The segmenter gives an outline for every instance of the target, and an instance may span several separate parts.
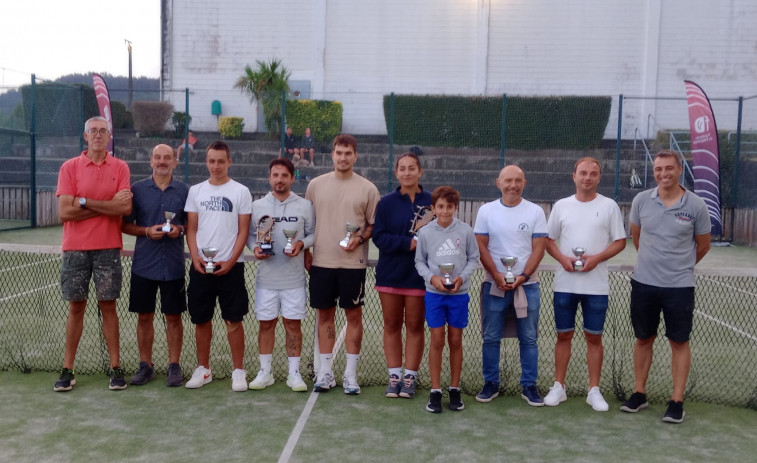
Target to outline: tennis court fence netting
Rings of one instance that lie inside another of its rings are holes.
[[[698,270],[694,330],[691,338],[692,366],[686,389],[686,399],[757,409],[757,270]],[[67,307],[60,294],[60,251],[56,246],[0,245],[0,370],[56,372],[62,367]],[[633,337],[629,314],[631,266],[610,265],[611,294],[604,334],[604,360],[600,388],[622,400],[633,391]],[[387,378],[382,336],[383,320],[378,295],[374,289],[375,269],[370,267],[367,273],[365,305],[363,311],[364,337],[357,377],[361,385],[383,385]],[[478,270],[474,275],[470,293],[469,325],[464,331],[462,387],[467,394],[476,394],[482,385],[480,291],[484,270]],[[541,312],[539,326],[539,387],[544,393],[553,382],[555,333],[552,298],[554,266],[542,265],[539,272],[541,288]],[[108,356],[92,286],[84,328],[77,355],[75,369],[78,374],[102,374],[108,367]],[[131,250],[122,252],[123,284],[117,307],[120,320],[120,343],[123,368],[130,374],[139,365],[139,355],[136,339],[136,314],[128,313],[128,293],[131,269]],[[648,383],[648,395],[651,401],[661,403],[668,399],[672,386],[670,368],[670,350],[662,326],[655,344],[655,355]],[[568,395],[583,396],[587,387],[586,344],[581,333],[582,320],[579,312],[566,384]],[[216,309],[210,366],[218,380],[231,376],[231,357],[220,312]],[[501,391],[506,394],[518,394],[520,371],[517,339],[505,338],[502,343],[501,370]],[[243,322],[246,340],[245,366],[252,378],[258,369],[257,326],[252,307]],[[303,323],[302,373],[305,377],[313,375],[314,314],[311,308]],[[155,319],[155,340],[153,358],[157,373],[165,374],[168,362],[164,317],[157,315]],[[186,377],[196,366],[194,330],[185,312],[181,365]],[[278,323],[273,368],[277,381],[285,381],[287,371],[283,325]],[[256,262],[248,261],[245,265],[246,288],[254,305]],[[419,387],[430,387],[426,351],[419,374]],[[334,371],[338,377],[344,369],[345,357],[343,349],[335,354]],[[445,353],[441,382],[445,385],[449,378],[448,363]],[[341,310],[337,310],[337,333],[346,321]]]

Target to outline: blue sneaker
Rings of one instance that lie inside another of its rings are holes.
[[[537,388],[534,384],[530,386],[523,386],[521,397],[526,400],[529,405],[537,407],[543,406],[544,402]]]
[[[486,382],[483,387],[481,391],[476,395],[476,400],[479,402],[486,403],[490,402],[499,395],[499,384],[491,382]]]
[[[54,386],[54,391],[61,392],[70,391],[76,383],[73,370],[67,368],[63,368],[59,377]]]

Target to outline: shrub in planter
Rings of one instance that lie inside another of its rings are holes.
[[[173,114],[174,108],[172,104],[168,102],[158,101],[134,101],[132,105],[132,114],[134,123],[134,127],[140,134],[146,136],[158,136],[164,134],[167,122]]]
[[[241,138],[244,125],[242,117],[221,117],[218,124],[218,129],[223,139],[236,139]]]

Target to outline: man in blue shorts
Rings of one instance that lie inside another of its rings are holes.
[[[706,204],[702,199],[679,184],[679,179],[683,171],[683,157],[677,152],[663,149],[654,158],[654,176],[658,187],[640,193],[634,198],[630,215],[631,234],[638,256],[631,283],[631,319],[636,339],[634,350],[634,392],[620,407],[622,411],[634,413],[647,407],[646,384],[653,357],[653,345],[657,335],[661,311],[665,321],[666,335],[672,350],[673,391],[663,421],[671,423],[681,423],[684,418],[683,402],[685,387],[691,363],[691,354],[689,342],[693,321],[695,284],[694,267],[710,249],[711,222]]]
[[[183,339],[182,313],[186,310],[184,242],[184,227],[187,218],[184,210],[189,188],[186,184],[174,178],[172,174],[179,160],[171,145],[160,144],[153,149],[150,160],[152,175],[133,184],[131,189],[134,196],[132,213],[123,219],[122,232],[136,237],[132,266],[129,311],[138,314],[137,331],[137,340],[140,358],[139,368],[129,381],[133,385],[143,385],[156,377],[152,360],[154,333],[154,317],[157,292],[160,288],[161,310],[165,316],[169,363],[167,371],[167,386],[173,387],[182,385],[182,374],[179,361]],[[170,223],[170,231],[163,231],[167,223],[165,212],[174,213]]]
[[[601,165],[595,158],[587,157],[577,160],[572,177],[576,187],[576,194],[557,201],[551,211],[547,226],[549,237],[546,250],[560,265],[556,271],[553,297],[557,339],[555,346],[555,382],[544,400],[546,406],[555,406],[566,400],[565,381],[571,354],[571,343],[575,329],[575,319],[579,302],[583,313],[584,335],[587,342],[587,361],[589,378],[587,402],[596,411],[605,412],[610,408],[602,395],[599,386],[603,356],[602,336],[608,304],[609,278],[606,261],[623,250],[626,245],[626,235],[621,211],[615,201],[597,193],[601,175]],[[584,248],[580,262],[573,249]]]

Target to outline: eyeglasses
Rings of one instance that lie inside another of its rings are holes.
[[[104,136],[108,134],[109,134],[109,130],[104,128],[100,128],[102,129],[89,129],[88,132],[89,133],[93,135],[99,134],[100,136]]]

